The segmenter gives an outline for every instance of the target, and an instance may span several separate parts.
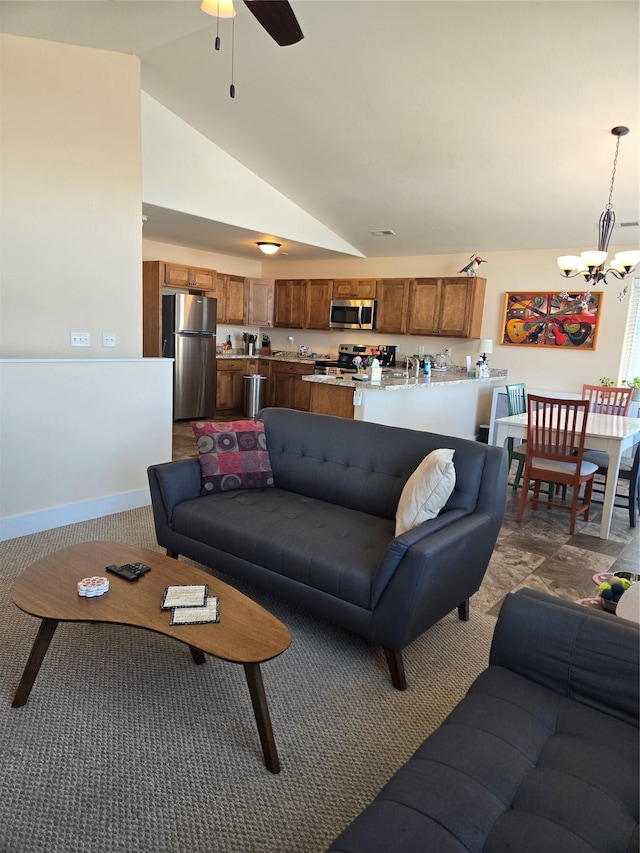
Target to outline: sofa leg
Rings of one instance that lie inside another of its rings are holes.
[[[470,610],[470,606],[469,599],[467,599],[458,605],[458,615],[460,620],[465,621],[469,621]]]
[[[383,648],[389,669],[393,686],[399,690],[406,690],[407,686],[402,655],[402,650],[396,651],[387,648]]]
[[[166,549],[166,555],[171,558],[174,559],[178,559],[179,555],[179,554],[168,549]]]

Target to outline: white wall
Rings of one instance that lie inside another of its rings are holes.
[[[172,459],[172,361],[167,359],[75,360],[6,360],[0,363],[0,420],[2,435],[0,446],[0,540],[133,508],[150,503],[146,470],[149,465]]]
[[[144,199],[146,203],[255,231],[274,234],[295,241],[360,256],[359,251],[272,187],[224,151],[144,92],[142,98]],[[255,142],[259,145],[259,132]]]
[[[4,35],[1,39],[1,178],[0,361],[0,537],[14,536],[149,502],[146,465],[171,458],[171,363],[141,360],[141,261],[142,227],[139,60],[135,57]],[[70,331],[90,332],[91,348],[69,348]],[[101,348],[102,331],[116,333],[117,347]]]

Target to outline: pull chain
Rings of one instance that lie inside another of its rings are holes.
[[[234,79],[234,61],[235,21],[235,16],[232,20],[232,33],[231,56],[231,74],[230,97],[235,99],[235,86],[233,81]]]
[[[217,25],[216,32],[215,45],[215,49],[219,51],[220,49],[219,23],[220,19],[219,10],[220,4],[220,0],[218,0],[217,5],[217,11],[218,13],[216,19]]]

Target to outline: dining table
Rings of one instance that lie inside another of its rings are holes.
[[[609,539],[617,483],[622,456],[626,451],[631,451],[640,440],[640,417],[628,417],[588,412],[585,436],[585,449],[603,451],[607,453],[609,461],[608,473],[606,479],[600,531],[600,538]],[[493,444],[503,447],[508,438],[527,439],[528,413],[524,413],[495,419]]]

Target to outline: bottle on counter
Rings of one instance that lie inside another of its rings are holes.
[[[423,364],[423,371],[425,378],[430,378],[431,376],[431,363],[429,358],[425,358]]]
[[[231,338],[231,334],[227,335],[227,340],[225,344],[225,349],[227,352],[231,352],[233,348],[232,345]]]

